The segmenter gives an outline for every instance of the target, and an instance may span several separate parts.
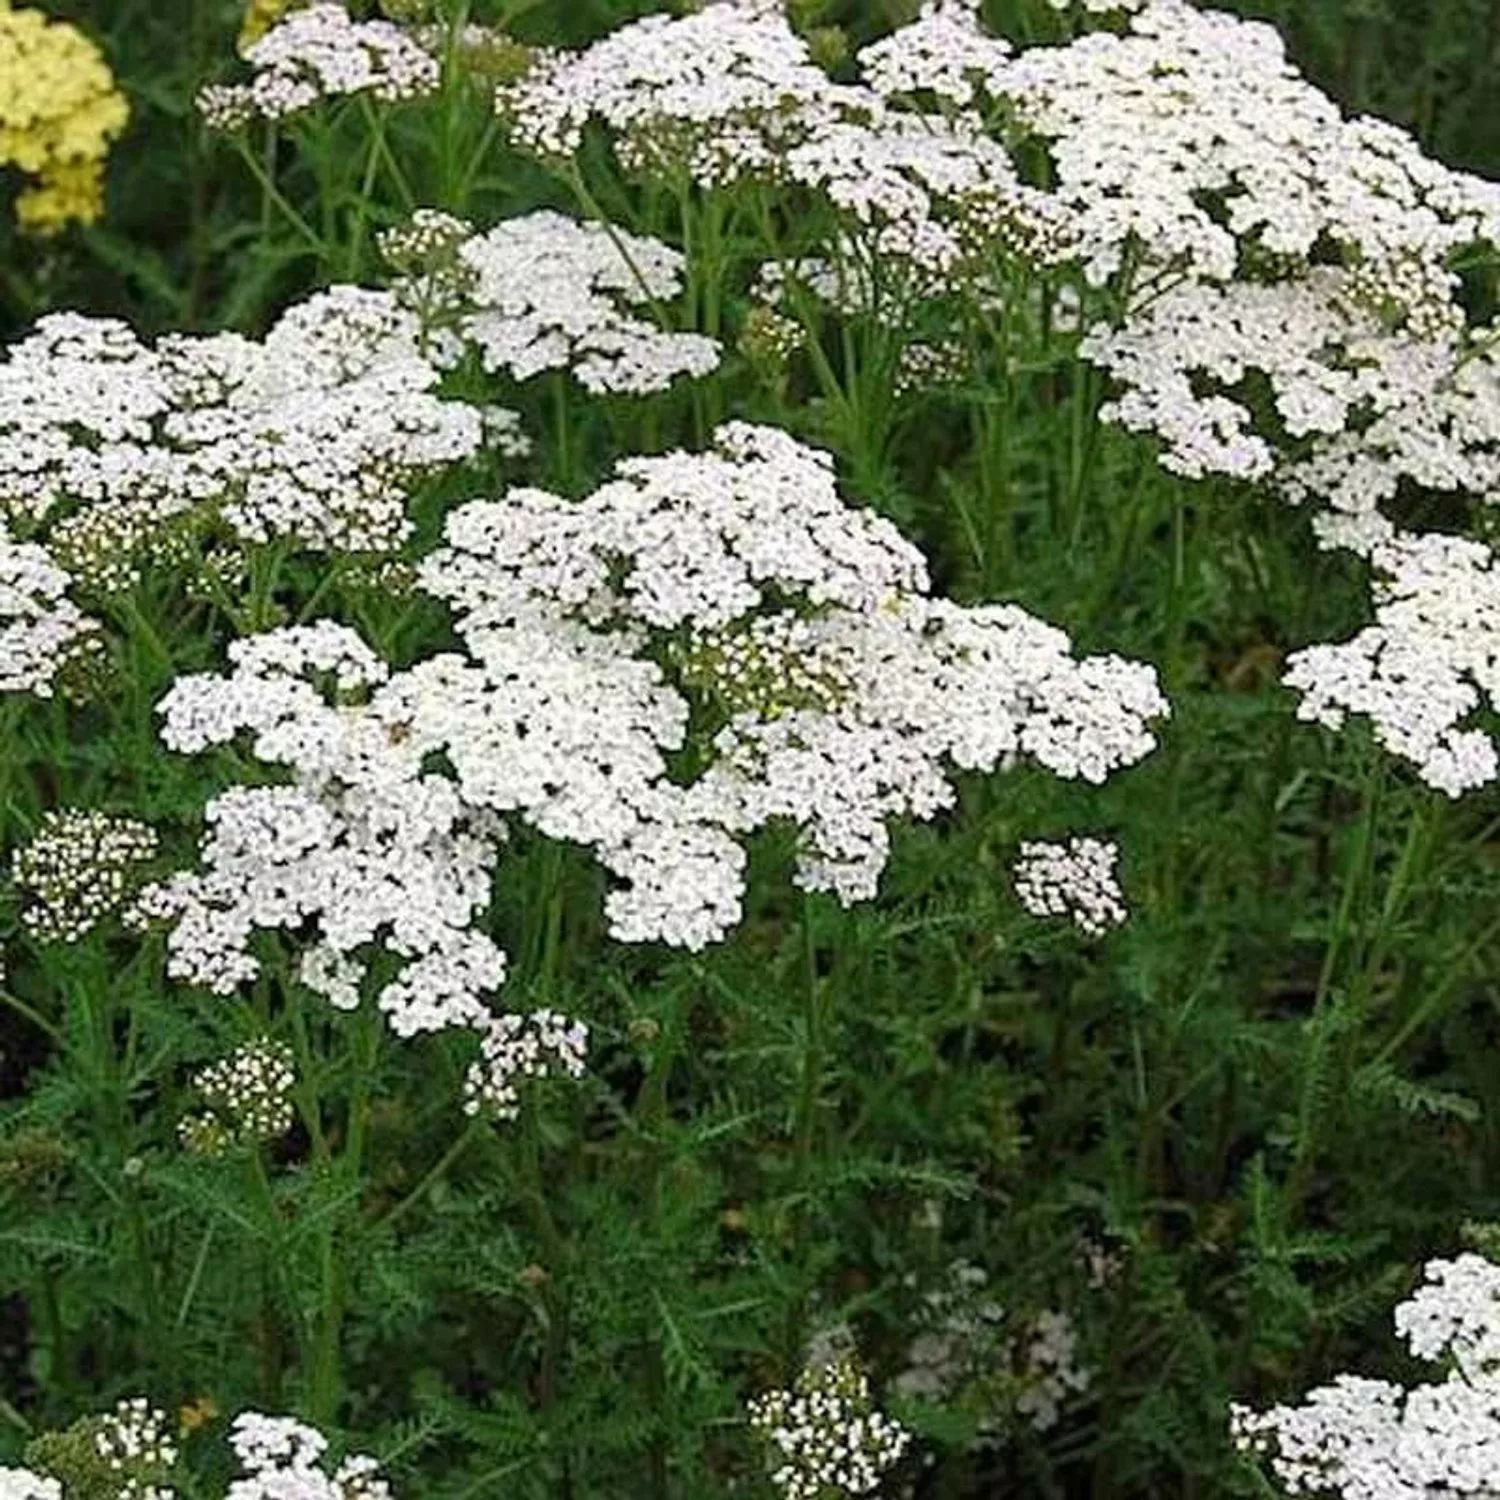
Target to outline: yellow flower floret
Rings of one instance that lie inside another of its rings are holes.
[[[100,51],[81,33],[68,23],[54,22],[34,9],[12,9],[10,0],[0,0],[0,169],[12,165],[38,180],[19,195],[14,209],[21,228],[36,234],[52,234],[69,221],[94,222],[103,210],[103,164],[112,139],[122,132],[129,110]]]
[[[242,27],[238,41],[238,49],[242,54],[258,41],[292,9],[297,0],[246,0]]]

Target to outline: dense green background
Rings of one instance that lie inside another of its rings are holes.
[[[1464,1221],[1500,1218],[1498,931],[1500,801],[1492,789],[1454,805],[1378,754],[1362,728],[1334,738],[1295,723],[1275,670],[1287,649],[1344,635],[1364,619],[1358,571],[1311,549],[1304,519],[1258,493],[1168,481],[1145,446],[1089,422],[1098,384],[1065,365],[902,406],[879,453],[845,441],[805,378],[768,385],[737,355],[706,391],[637,409],[585,400],[558,382],[522,395],[541,480],[577,491],[624,450],[698,437],[709,409],[783,423],[837,449],[850,494],[896,514],[931,557],[938,586],[962,598],[1013,598],[1068,629],[1080,647],[1154,661],[1175,707],[1156,756],[1098,792],[1025,771],[965,785],[958,813],[899,836],[880,902],[851,912],[794,896],[775,840],[757,848],[756,896],[742,932],[703,958],[609,946],[599,932],[599,878],[586,859],[523,839],[505,863],[496,912],[514,963],[511,1004],[555,1003],[595,1024],[591,1078],[529,1110],[522,1128],[473,1139],[430,1194],[421,1184],[456,1141],[461,1046],[388,1047],[370,1100],[348,1061],[368,1039],[348,1016],[321,1021],[318,1094],[333,1123],[361,1113],[369,1138],[354,1172],[318,1177],[300,1140],[270,1162],[275,1191],[168,1151],[182,1076],[224,1043],[228,1023],[159,984],[158,958],[105,935],[62,955],[14,949],[15,989],[65,1027],[62,1046],[0,1011],[0,1394],[40,1426],[63,1423],[121,1393],[297,1408],[385,1456],[408,1499],[711,1497],[755,1461],[737,1418],[744,1396],[792,1374],[804,1335],[823,1315],[851,1318],[880,1380],[898,1370],[927,1284],[958,1254],[987,1264],[1007,1308],[1069,1307],[1097,1379],[1056,1430],[972,1459],[952,1445],[917,1491],[925,1497],[1198,1500],[1264,1492],[1226,1445],[1225,1402],[1289,1399],[1340,1369],[1410,1375],[1389,1338],[1389,1310],[1426,1256],[1453,1252]],[[273,225],[239,156],[196,124],[190,98],[204,78],[232,75],[238,7],[204,0],[48,4],[100,38],[136,113],[111,159],[109,212],[101,226],[37,247],[0,226],[0,323],[9,334],[53,306],[116,313],[144,329],[257,326],[319,276],[372,273],[372,256],[325,263]],[[1497,7],[1472,0],[1243,5],[1278,22],[1307,71],[1349,106],[1408,122],[1443,159],[1498,173]],[[182,614],[173,663],[134,658],[124,720],[53,708],[11,721],[7,843],[47,804],[97,800],[187,822],[217,782],[152,746],[148,707],[173,674],[217,655],[224,623]],[[1119,837],[1133,921],[1097,948],[1018,916],[1005,876],[1019,838],[1079,828]],[[327,159],[282,142],[278,179],[337,236],[365,213]],[[650,6],[569,0],[530,5],[519,25],[529,37],[578,41]],[[560,195],[534,168],[498,154],[472,196],[485,222]],[[339,611],[405,650],[444,639],[442,621],[334,592]],[[1075,1255],[1085,1231],[1122,1253],[1120,1279],[1091,1294]],[[111,1020],[129,1014],[156,1074],[126,1077],[113,1058]],[[299,1318],[326,1319],[337,1310],[327,1366],[298,1365]],[[1052,35],[1049,9],[1017,2],[991,11],[1011,35]],[[819,15],[869,34],[890,17],[854,0]],[[733,333],[749,269],[728,253],[723,266]],[[963,1436],[972,1411],[926,1417],[934,1438]],[[0,1460],[22,1443],[0,1404]],[[1005,1408],[1004,1387],[965,1400]]]

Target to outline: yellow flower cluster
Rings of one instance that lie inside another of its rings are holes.
[[[0,168],[14,166],[38,180],[19,195],[14,209],[21,228],[35,234],[52,234],[69,221],[94,222],[103,208],[102,168],[111,140],[121,132],[128,118],[128,108],[100,51],[72,25],[52,21],[36,10],[11,8],[10,0],[0,0]]]
[[[246,0],[242,26],[238,41],[238,49],[242,55],[258,41],[293,8],[295,0]]]

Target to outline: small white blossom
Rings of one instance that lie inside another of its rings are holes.
[[[1074,837],[1063,843],[1024,841],[1013,872],[1018,899],[1028,912],[1040,917],[1066,916],[1087,936],[1097,936],[1126,920],[1128,913],[1115,873],[1118,849],[1113,843],[1086,837]]]

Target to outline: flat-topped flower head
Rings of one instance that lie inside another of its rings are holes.
[[[1007,604],[967,609],[929,597],[924,559],[889,522],[841,500],[829,457],[774,429],[728,423],[710,451],[623,460],[614,479],[578,503],[532,489],[462,507],[448,518],[446,546],[422,564],[423,587],[453,604],[460,634],[480,660],[537,659],[542,647],[586,669],[600,686],[568,703],[567,723],[601,714],[612,700],[629,714],[594,748],[568,728],[570,751],[523,794],[482,696],[464,720],[473,727],[447,749],[465,796],[503,811],[519,810],[545,832],[589,845],[623,884],[606,906],[616,936],[697,946],[723,936],[738,918],[745,860],[739,837],[775,821],[800,829],[799,884],[853,901],[872,896],[888,853],[891,817],[929,818],[954,800],[948,768],[987,772],[1027,754],[1062,776],[1099,780],[1150,751],[1149,721],[1167,710],[1151,668],[1110,657],[1074,660],[1065,635]],[[683,746],[689,733],[698,770],[686,783],[667,773],[663,753]],[[528,735],[519,765],[546,754],[547,740]],[[630,673],[653,697],[618,696]]]
[[[506,956],[485,928],[503,831],[494,810],[427,763],[433,752],[464,753],[466,720],[479,722],[489,682],[482,669],[446,655],[395,675],[350,629],[324,623],[265,632],[233,643],[230,672],[181,677],[161,703],[164,743],[185,754],[241,740],[259,760],[289,770],[292,784],[231,786],[208,803],[199,869],[178,872],[143,889],[131,908],[134,923],[167,923],[168,975],[228,995],[261,972],[253,941],[259,931],[283,931],[304,942],[297,978],[339,1011],[371,1001],[398,1038],[454,1027],[478,1033],[481,1056],[467,1083],[467,1102],[505,1119],[514,1111],[516,1077],[532,1072],[581,1070],[585,1032],[559,1017],[497,1015],[489,1001],[505,980]],[[256,1119],[280,1121],[288,1108],[286,1075],[275,1059],[256,1055],[246,1064],[269,1092]],[[528,767],[504,759],[494,768],[515,782],[544,777],[560,746],[543,738],[533,746]],[[529,663],[501,668],[501,684],[530,682]],[[245,1072],[237,1064],[209,1081],[220,1095]],[[490,693],[490,732],[503,736],[500,693]],[[583,726],[583,739],[599,754],[610,750]],[[225,1097],[216,1113],[245,1112]],[[375,955],[383,955],[381,983],[372,979]],[[195,1116],[195,1140],[212,1136]],[[536,695],[557,690],[543,675]]]
[[[1112,843],[1086,837],[1073,837],[1066,842],[1024,841],[1013,872],[1017,896],[1028,912],[1040,917],[1068,917],[1086,936],[1097,936],[1126,920],[1128,913],[1115,872],[1119,849]]]
[[[73,580],[41,545],[14,541],[5,520],[0,519],[0,693],[28,692],[44,698],[52,696],[59,673],[89,650],[98,639],[98,623],[80,610],[67,595]]]
[[[474,235],[462,221],[429,214],[385,239],[387,256],[413,266],[395,291],[451,339],[451,352],[475,347],[485,368],[523,381],[546,370],[567,369],[588,391],[637,394],[664,390],[678,375],[704,376],[719,365],[719,343],[701,334],[665,330],[657,320],[660,308],[675,299],[681,289],[684,258],[661,242],[598,223],[580,223],[551,210],[540,210]]]
[[[751,1400],[748,1409],[750,1426],[767,1442],[772,1482],[784,1500],[822,1500],[828,1496],[852,1497],[872,1494],[909,1446],[911,1435],[901,1424],[873,1407],[867,1378],[845,1354],[825,1364],[808,1366],[789,1389],[773,1389]]]
[[[242,1472],[228,1486],[224,1500],[392,1500],[391,1490],[376,1461],[367,1455],[349,1454],[336,1467],[327,1463],[328,1441],[321,1432],[290,1417],[276,1417],[248,1410],[235,1418],[228,1439]]]
[[[1368,718],[1378,741],[1392,753],[1412,763],[1423,781],[1455,798],[1500,776],[1500,750],[1490,732],[1464,725],[1481,706],[1500,707],[1500,570],[1490,549],[1472,540],[1436,534],[1408,535],[1387,527],[1370,529],[1367,553],[1374,572],[1374,622],[1344,642],[1305,647],[1289,656],[1284,681],[1302,694],[1297,717],[1338,730],[1351,713]],[[1354,539],[1348,527],[1334,533]]]
[[[1340,1500],[1420,1500],[1461,1495],[1486,1500],[1500,1492],[1500,1271],[1481,1256],[1465,1254],[1452,1261],[1434,1260],[1425,1267],[1426,1284],[1395,1310],[1396,1328],[1418,1358],[1451,1361],[1446,1379],[1409,1388],[1345,1373],[1312,1392],[1301,1406],[1279,1406],[1260,1412],[1235,1403],[1230,1410],[1230,1433],[1241,1451],[1263,1458],[1286,1495],[1335,1495]]]
[[[834,112],[842,92],[812,60],[805,41],[791,29],[779,4],[765,0],[721,0],[684,16],[650,15],[621,27],[580,53],[560,53],[541,59],[527,76],[497,90],[496,107],[519,145],[545,158],[570,158],[579,150],[586,125],[596,120],[611,134],[622,163],[631,171],[671,176],[684,174],[701,185],[723,185],[750,175],[774,175],[787,148],[804,137],[811,123]]]
[[[205,86],[198,96],[198,108],[212,129],[234,129],[254,119],[279,120],[329,99],[363,93],[386,103],[421,97],[437,90],[441,74],[439,61],[398,25],[384,20],[354,21],[341,4],[319,3],[290,11],[243,52],[255,75],[247,84]]]
[[[289,540],[308,548],[355,552],[389,550],[408,535],[407,493],[428,472],[470,457],[483,441],[484,419],[474,407],[435,394],[440,371],[421,351],[421,321],[388,293],[338,285],[289,308],[259,342],[234,334],[169,336],[150,347],[119,322],[61,313],[41,319],[0,365],[0,506],[44,527],[56,559],[88,587],[104,593],[130,585],[146,560],[179,557],[185,526],[227,528],[243,543]]]

